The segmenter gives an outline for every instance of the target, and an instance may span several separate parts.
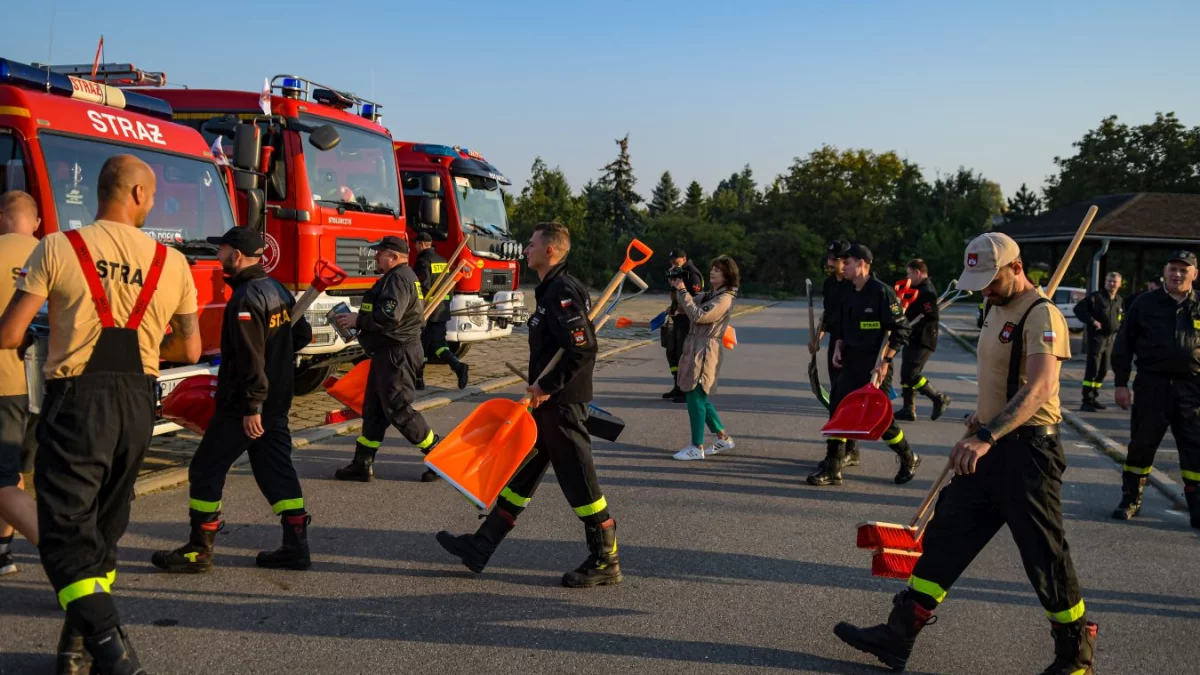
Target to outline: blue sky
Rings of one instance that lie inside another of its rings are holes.
[[[576,188],[595,176],[618,150],[612,141],[628,132],[639,190],[646,198],[663,170],[670,170],[681,188],[694,178],[708,190],[748,162],[762,185],[820,144],[896,151],[932,174],[971,166],[1013,193],[1023,181],[1038,187],[1053,170],[1052,157],[1071,153],[1071,143],[1111,113],[1132,124],[1150,121],[1156,111],[1175,111],[1187,126],[1200,125],[1200,2],[932,2],[622,1],[601,2],[338,2],[170,3],[136,0],[108,6],[74,0],[8,3],[1,57],[46,62],[52,23],[54,63],[90,62],[100,33],[105,36],[106,59],[167,72],[169,81],[191,85],[259,90],[264,76],[292,72],[370,97],[384,105],[384,121],[397,139],[464,145],[479,150],[521,187],[536,155],[562,168]]]

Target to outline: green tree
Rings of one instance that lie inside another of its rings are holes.
[[[703,187],[696,181],[692,181],[687,188],[682,208],[683,213],[693,218],[703,218],[707,217],[707,205]]]
[[[1027,188],[1026,184],[1022,183],[1019,190],[1007,201],[1008,211],[1006,215],[1009,220],[1018,220],[1033,217],[1043,212],[1044,208],[1044,202],[1041,197]]]
[[[648,209],[648,213],[651,218],[672,212],[680,206],[680,191],[675,184],[669,171],[664,171],[657,186],[654,188]]]
[[[709,215],[712,220],[736,220],[746,216],[761,203],[762,196],[757,190],[757,186],[750,166],[746,164],[741,172],[731,174],[729,178],[721,181],[714,192],[710,204]]]
[[[635,236],[641,233],[643,226],[643,221],[636,208],[644,199],[634,191],[635,180],[628,150],[629,138],[628,134],[623,138],[615,141],[619,148],[619,153],[617,158],[604,167],[604,173],[589,194],[588,207],[588,217],[595,222],[604,222],[608,223],[615,238]]]

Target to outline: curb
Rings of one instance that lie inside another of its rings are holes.
[[[1127,459],[1127,454],[1123,446],[1071,411],[1060,410],[1064,420],[1102,453],[1123,466]],[[1186,511],[1188,507],[1183,494],[1182,486],[1171,478],[1156,469],[1152,469],[1148,477],[1150,483],[1178,508]],[[965,349],[977,356],[977,348],[943,322],[939,322],[941,329]]]
[[[418,412],[439,408],[458,401],[512,386],[524,381],[515,375],[490,380],[456,391],[424,398],[414,402],[413,407]],[[358,419],[306,429],[293,434],[293,449],[301,449],[336,436],[352,433],[361,429],[362,419]],[[177,467],[153,473],[137,480],[135,484],[134,496],[138,497],[151,493],[176,487],[188,481],[188,467]],[[597,355],[597,361],[605,360],[622,353],[656,343],[656,339],[645,339],[626,344]],[[759,312],[779,304],[779,300],[765,304],[753,306],[732,315],[736,317]],[[243,453],[231,466],[238,467],[249,463],[248,453]]]

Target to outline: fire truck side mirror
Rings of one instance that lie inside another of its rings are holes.
[[[440,226],[442,219],[441,199],[434,196],[425,196],[421,203],[421,224],[428,226]]]
[[[421,188],[423,192],[430,193],[435,195],[441,193],[441,185],[440,176],[433,174],[427,174],[421,177]]]
[[[250,189],[245,192],[247,209],[244,226],[261,232],[262,230],[265,213],[265,196],[262,190],[258,189]]]
[[[310,144],[322,151],[333,150],[340,142],[340,135],[335,127],[329,124],[325,124],[315,128],[310,132],[309,139]]]
[[[238,172],[236,178],[237,188],[245,190],[258,188],[258,175],[246,172],[258,172],[262,147],[261,131],[256,124],[238,124],[234,136],[234,144],[231,162],[235,168],[244,170]]]

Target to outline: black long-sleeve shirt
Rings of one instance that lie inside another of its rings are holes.
[[[439,300],[427,294],[447,271],[447,261],[438,254],[432,247],[418,254],[413,270],[416,277],[422,288],[422,292],[426,294],[425,301],[427,306]],[[448,290],[439,306],[429,318],[427,323],[440,323],[450,320],[450,293]]]
[[[840,336],[839,332],[842,306],[848,294],[853,292],[853,284],[847,280],[838,280],[836,276],[830,276],[825,279],[822,288],[822,296],[823,310],[818,330],[829,334],[831,346]]]
[[[590,310],[590,298],[585,286],[567,272],[566,263],[561,263],[551,269],[535,290],[536,310],[529,322],[529,344],[530,352],[528,374],[532,381],[536,381],[544,392],[551,395],[551,401],[561,403],[586,403],[593,399],[593,375],[598,347],[592,323],[588,317]],[[561,348],[563,357],[545,376],[540,375]]]
[[[311,326],[302,317],[293,325],[290,315],[296,299],[281,284],[268,276],[260,265],[254,265],[227,279],[234,292],[224,311],[221,341],[221,363],[219,367],[216,400],[218,410],[240,416],[259,414],[266,416],[287,415],[292,403],[295,353],[311,341]]]
[[[928,277],[916,287],[918,294],[905,311],[905,318],[911,323],[911,334],[909,344],[916,344],[927,349],[935,350],[937,346],[940,313],[938,305],[938,294],[932,281]],[[912,323],[918,316],[922,317],[916,323]]]
[[[700,271],[689,258],[683,266],[686,275],[684,282],[688,292],[694,295],[699,293],[703,290],[704,284],[704,278]],[[667,313],[671,316],[677,316],[681,321],[685,322],[689,319],[680,312],[676,293],[672,291],[670,305]]]
[[[422,324],[423,301],[416,276],[411,268],[404,264],[399,264],[381,276],[363,296],[356,325],[360,332],[358,338],[360,343],[369,354],[389,349],[395,346],[419,341]]]
[[[1164,289],[1144,293],[1129,307],[1116,338],[1112,358],[1115,386],[1127,387],[1135,358],[1138,371],[1167,375],[1200,375],[1200,304],[1195,291],[1190,291],[1182,302],[1178,302]]]
[[[856,290],[852,283],[847,296],[841,304],[840,326],[836,332],[843,345],[843,356],[848,354],[858,358],[874,358],[881,345],[884,331],[890,330],[889,345],[894,352],[901,349],[909,342],[911,330],[900,303],[893,288],[874,277],[870,277],[861,290]]]
[[[1098,290],[1091,293],[1074,306],[1074,314],[1084,325],[1089,335],[1106,336],[1112,335],[1118,332],[1122,318],[1124,307],[1123,299],[1118,295],[1111,298],[1106,290]],[[1098,321],[1101,325],[1099,329],[1095,328],[1093,321]]]

